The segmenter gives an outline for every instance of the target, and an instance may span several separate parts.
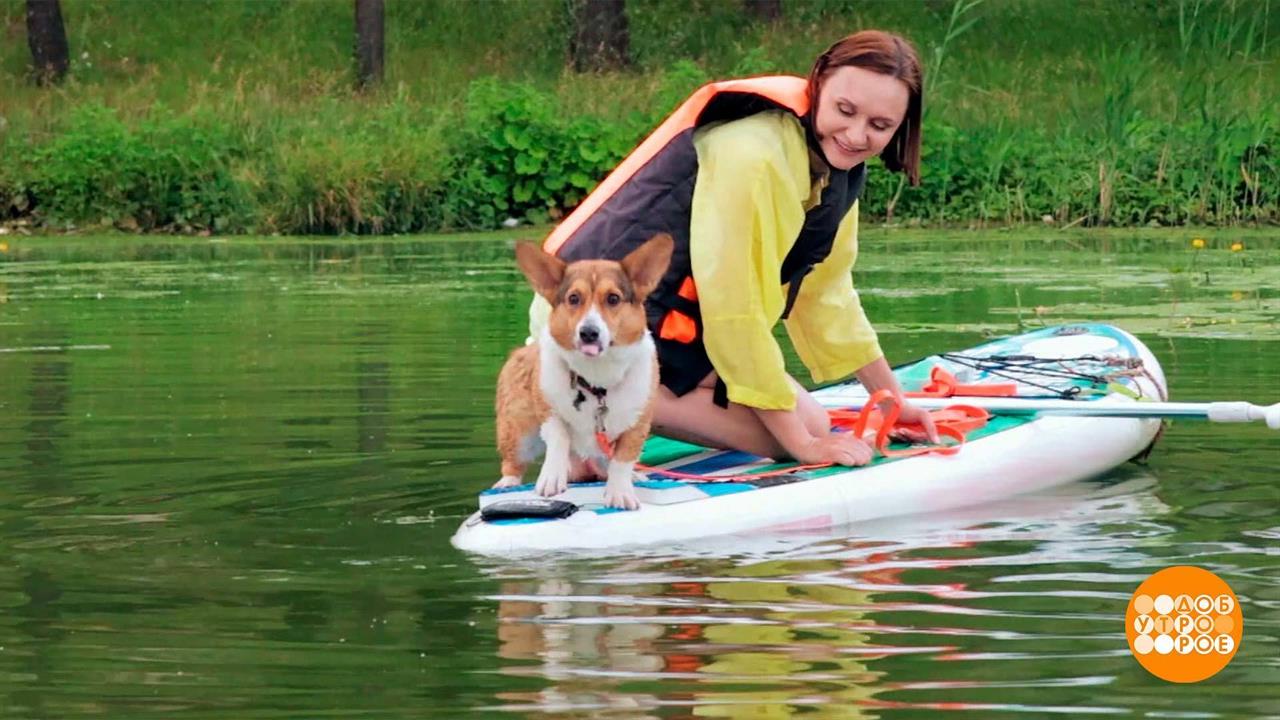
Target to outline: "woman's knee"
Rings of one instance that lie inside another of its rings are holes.
[[[671,425],[675,419],[681,415],[681,400],[674,393],[664,386],[659,385],[656,395],[653,410],[652,422],[655,426],[660,425]]]
[[[656,400],[652,425],[653,432],[663,435],[709,447],[735,449],[758,455],[776,457],[783,452],[777,442],[749,407],[731,403],[728,408],[720,408],[714,404],[711,388],[699,387],[678,398],[666,387],[660,387]]]

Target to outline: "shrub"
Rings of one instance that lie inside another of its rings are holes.
[[[280,130],[261,180],[256,182],[263,207],[263,229],[296,234],[373,234],[436,231],[443,225],[443,187],[450,158],[442,130],[444,116],[424,116],[401,97],[384,107],[374,109],[361,116],[343,118],[338,110],[317,113],[321,119],[291,124]]]
[[[210,117],[179,117],[155,107],[149,117],[130,128],[112,110],[99,105],[76,107],[57,136],[33,149],[30,189],[41,216],[55,222],[114,225],[127,229],[191,231],[196,230],[239,231],[251,224],[251,202],[241,185],[234,180],[231,164],[244,154],[234,135]]]
[[[458,151],[445,192],[446,224],[457,227],[493,227],[509,216],[542,223],[575,206],[638,141],[636,133],[624,124],[587,116],[569,117],[559,111],[554,97],[527,85],[483,79],[473,83],[468,94],[462,126],[454,140]]]

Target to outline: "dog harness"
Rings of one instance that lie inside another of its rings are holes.
[[[589,393],[596,401],[596,408],[594,414],[594,433],[597,444],[606,457],[612,457],[612,446],[607,436],[605,425],[605,417],[608,410],[606,402],[607,388],[591,385],[585,378],[570,370],[570,390],[576,390],[577,394],[573,402],[574,410],[580,410]]]

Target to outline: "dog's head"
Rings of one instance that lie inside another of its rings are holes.
[[[671,235],[658,234],[619,261],[587,260],[566,263],[532,243],[521,243],[516,246],[517,262],[536,292],[548,300],[552,308],[549,323],[550,336],[565,350],[576,351],[587,357],[602,357],[612,345],[627,346],[642,340],[646,327],[644,301],[668,269],[674,245]]]

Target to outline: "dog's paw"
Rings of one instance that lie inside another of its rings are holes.
[[[540,476],[536,486],[536,491],[540,496],[549,497],[561,494],[568,489],[567,477],[563,476],[556,478]]]
[[[491,487],[495,489],[504,489],[518,486],[522,484],[522,478],[515,476],[503,476]]]
[[[604,502],[607,507],[617,508],[627,510],[638,510],[641,504],[633,486],[621,488],[606,484],[603,498]]]
[[[634,484],[628,475],[615,476],[606,482],[603,497],[605,506],[627,510],[638,510],[641,504],[638,498]]]
[[[567,463],[558,463],[546,461],[541,470],[536,485],[536,491],[540,496],[548,497],[564,493],[568,488],[568,470]]]

